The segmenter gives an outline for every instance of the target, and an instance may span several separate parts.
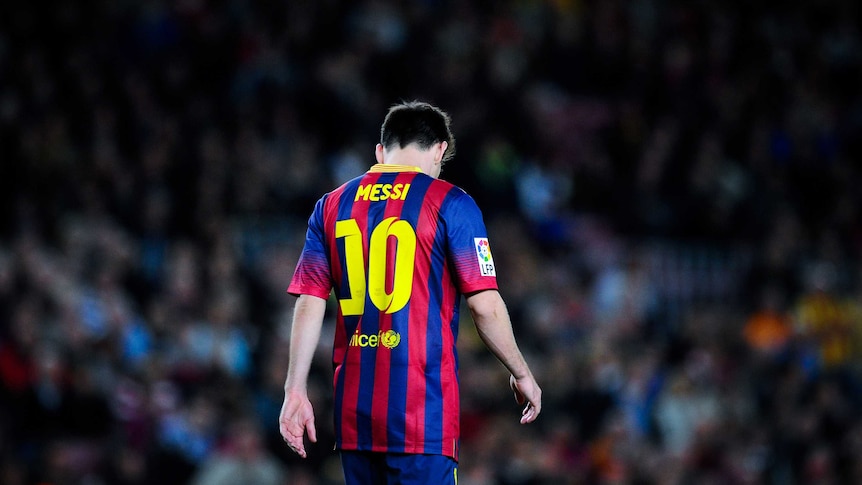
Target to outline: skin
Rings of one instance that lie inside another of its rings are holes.
[[[319,340],[327,301],[311,295],[300,295],[297,300],[293,318],[288,369],[285,384],[285,396],[279,419],[280,433],[290,449],[303,458],[308,457],[303,438],[307,435],[310,442],[317,442],[313,407],[308,397],[307,382],[313,356]],[[521,414],[520,423],[525,424],[535,421],[541,411],[541,390],[537,383],[516,343],[507,309],[501,296],[497,290],[484,290],[466,296],[466,301],[480,337],[491,352],[510,372],[510,385],[517,403],[525,406]],[[424,150],[415,144],[387,149],[378,143],[374,152],[378,163],[387,164],[415,166],[434,178],[438,178],[442,168],[442,159],[448,146],[445,140]]]

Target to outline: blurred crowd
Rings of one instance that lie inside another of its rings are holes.
[[[483,347],[464,311],[459,346],[463,401],[461,485],[592,484],[862,484],[862,142],[862,11],[854,1],[786,2],[623,0],[444,1],[334,0],[295,2],[85,0],[0,3],[0,484],[339,484],[341,471],[332,443],[330,400],[332,316],[327,321],[310,383],[320,437],[306,461],[290,455],[277,433],[293,300],[285,291],[304,239],[305,222],[318,196],[370,167],[380,124],[389,104],[421,98],[452,114],[459,152],[441,175],[471,192],[485,212],[501,286],[520,342],[544,389],[545,407],[538,423],[521,428],[503,369]]]

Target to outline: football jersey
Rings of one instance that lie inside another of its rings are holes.
[[[456,345],[461,294],[497,288],[495,268],[482,215],[474,200],[459,187],[424,174],[417,167],[377,164],[363,175],[324,195],[317,203],[309,220],[305,244],[288,290],[292,295],[307,294],[327,299],[333,289],[338,303],[333,355],[334,415],[337,449],[406,453],[441,454],[458,459],[460,404]]]

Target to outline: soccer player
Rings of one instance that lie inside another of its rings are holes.
[[[316,442],[315,418],[306,388],[312,357],[320,337],[327,299],[334,288],[338,309],[333,351],[335,446],[340,451],[346,484],[456,484],[460,410],[456,346],[460,297],[464,295],[482,341],[510,372],[509,384],[523,408],[520,423],[534,422],[541,410],[541,391],[514,338],[506,306],[497,289],[496,272],[482,215],[474,200],[461,189],[438,178],[443,164],[455,154],[449,115],[433,105],[417,101],[393,105],[384,120],[375,153],[377,162],[364,174],[325,194],[317,203],[310,218],[304,248],[287,292],[298,297],[293,318],[285,396],[279,419],[280,433],[293,451],[305,458],[304,435]]]

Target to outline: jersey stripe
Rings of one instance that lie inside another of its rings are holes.
[[[334,420],[337,441],[356,442],[355,425],[349,425],[355,422],[354,406],[343,404],[355,402],[359,384],[347,376],[348,340],[352,333],[351,329],[358,324],[358,317],[344,318],[339,306],[336,329],[336,335],[333,352],[335,396],[335,402],[343,405],[335,409]],[[336,240],[334,228],[335,221],[345,219],[353,210],[353,201],[348,195],[351,191],[342,186],[340,193],[336,193],[331,199],[338,201],[338,205],[326,212],[329,244],[332,259],[333,275],[334,281],[341,286],[335,290],[338,297],[346,292],[347,280],[344,276],[344,250],[343,241]]]
[[[398,404],[405,411],[398,423],[393,423],[393,428],[402,430],[405,437],[404,453],[420,453],[424,451],[419,448],[424,439],[424,420],[426,399],[425,395],[423,370],[427,361],[425,349],[425,328],[427,324],[424,317],[427,313],[429,304],[428,276],[429,272],[427,261],[424,257],[416,260],[410,306],[407,315],[407,355],[399,375],[405,390]],[[418,244],[422,246],[417,248],[417,254],[426,254],[428,242],[427,233],[436,229],[436,218],[431,227],[427,215],[430,202],[428,192],[433,180],[427,177],[415,177],[409,190],[417,196],[407,200],[401,216],[416,228]]]
[[[443,406],[446,411],[443,417],[444,440],[442,454],[457,457],[460,433],[460,386],[458,356],[456,345],[459,327],[460,299],[459,289],[456,285],[456,278],[450,274],[450,265],[444,265],[441,281],[446,282],[446,286],[441,293],[440,317],[443,322],[444,340],[441,368],[441,376],[455,376],[452,380],[444,379]],[[444,204],[452,197],[455,191],[450,191]],[[448,315],[449,321],[445,321]]]
[[[371,441],[370,433],[362,433],[362,430],[368,430],[370,421],[370,406],[363,404],[368,402],[368,396],[373,388],[373,362],[366,366],[372,368],[372,372],[364,372],[362,348],[348,346],[349,338],[357,331],[362,332],[364,327],[372,323],[364,321],[363,316],[344,316],[339,306],[339,326],[343,326],[346,338],[344,342],[345,351],[341,378],[343,387],[342,399],[340,407],[342,438],[345,443],[362,443],[370,449]],[[355,219],[363,235],[367,230],[367,216],[370,202],[361,200],[355,201],[354,194],[360,183],[373,183],[378,175],[368,175],[344,186],[339,198],[342,202],[337,214],[337,220]],[[339,297],[350,294],[347,277],[342,277]],[[346,263],[342,256],[341,263],[342,275],[346,274]],[[344,252],[344,240],[334,245]],[[363,254],[367,254],[367,242],[363,239]],[[366,396],[360,395],[360,391],[364,387]],[[334,220],[331,226],[334,238]]]
[[[375,373],[376,353],[374,348],[368,347],[348,347],[348,353],[351,357],[350,365],[356,365],[349,370],[358,373],[351,378],[357,387],[355,406],[356,422],[356,442],[360,449],[372,450],[374,445],[372,431],[372,405],[375,389]],[[366,259],[366,265],[369,252],[369,240],[370,232],[383,209],[382,204],[374,204],[369,200],[359,198],[354,204],[351,216],[357,222],[361,234],[365,235],[362,239],[363,249],[362,253]],[[365,301],[365,313],[361,316],[357,329],[360,333],[368,335],[376,335],[379,329],[378,313],[369,310],[374,307],[366,290]],[[382,174],[368,173],[361,180],[360,185],[372,184],[377,183]],[[356,190],[351,190],[347,195],[352,197]],[[349,403],[345,403],[345,407],[349,407]],[[353,357],[357,358],[354,363]]]
[[[446,264],[444,249],[446,248],[444,227],[434,231],[434,243],[432,248],[428,282],[431,287],[428,291],[430,300],[426,312],[426,367],[425,372],[426,400],[424,422],[425,434],[424,438],[425,446],[423,453],[441,454],[445,438],[444,417],[450,410],[444,410],[443,391],[443,380],[450,380],[441,375],[442,358],[448,353],[444,346],[443,334],[448,331],[449,320],[443,321],[440,315],[450,310],[443,307],[442,295],[450,290],[451,284],[443,278]],[[431,197],[439,206],[449,191],[449,187],[438,183],[434,188]]]
[[[457,444],[460,433],[460,387],[458,371],[458,359],[456,346],[459,317],[459,310],[457,306],[457,290],[451,284],[441,290],[440,320],[442,324],[443,340],[440,375],[442,388],[443,402],[442,436],[443,438],[441,454],[458,457]],[[448,265],[443,264],[441,282],[451,282]],[[448,376],[455,376],[449,380]],[[445,321],[448,315],[449,321]]]

